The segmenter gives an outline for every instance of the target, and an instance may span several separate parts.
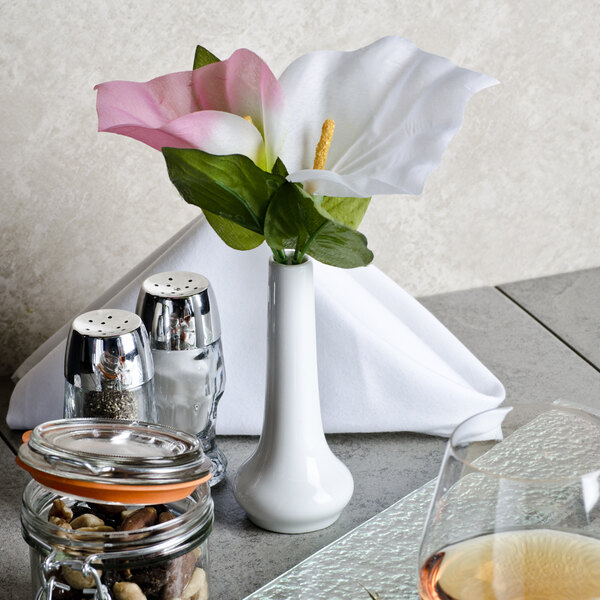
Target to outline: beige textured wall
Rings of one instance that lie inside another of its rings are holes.
[[[197,209],[184,204],[168,182],[161,154],[124,137],[96,133],[94,83],[114,79],[146,80],[161,74],[189,68],[196,43],[201,43],[223,58],[242,45],[258,52],[278,74],[296,56],[318,48],[355,49],[387,34],[401,34],[428,51],[448,56],[459,64],[497,77],[503,84],[476,95],[467,108],[465,124],[420,198],[380,197],[373,202],[362,227],[376,256],[375,263],[411,292],[422,295],[599,265],[598,59],[597,37],[600,26],[598,0],[332,0],[328,2],[211,0],[96,0],[89,2],[58,0],[0,1],[1,191],[0,296],[0,371],[9,372],[46,337],[195,215]]]

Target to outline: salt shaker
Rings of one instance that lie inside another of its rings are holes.
[[[147,331],[139,316],[129,311],[114,309],[102,309],[82,314],[73,321],[68,337],[65,358],[65,391],[64,414],[65,418],[104,418],[156,422],[156,409],[153,390],[153,363]]]
[[[137,312],[148,329],[155,371],[154,380],[158,422],[182,431],[195,434],[202,443],[204,451],[213,463],[211,485],[218,483],[225,475],[227,460],[216,444],[215,429],[218,402],[223,393],[225,381],[219,314],[213,290],[207,278],[196,273],[174,271],[153,275],[143,282],[137,302]]]

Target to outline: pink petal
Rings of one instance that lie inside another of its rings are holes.
[[[242,154],[252,159],[255,163],[264,168],[264,145],[262,137],[254,126],[242,118],[230,113],[210,110],[202,110],[202,111],[189,114],[172,121],[161,128],[162,132],[184,141],[188,146],[175,146],[197,148],[214,155]]]
[[[122,134],[141,141],[160,151],[163,147],[190,148],[196,148],[215,155],[241,154],[246,156],[261,166],[264,161],[264,146],[262,138],[257,129],[244,119],[228,113],[207,110],[187,114],[168,122],[157,128],[140,125],[120,125],[108,128],[103,131]]]
[[[116,127],[135,126],[158,128],[175,119],[199,109],[192,90],[192,71],[169,74],[144,83],[124,81],[113,81],[96,85],[94,89],[98,91],[97,102],[97,110],[99,122],[99,131],[115,131]]]
[[[283,93],[277,79],[264,61],[254,53],[246,49],[239,49],[227,60],[205,66],[193,72],[193,85],[198,105],[201,109],[216,110],[232,113],[241,117],[250,116],[255,126],[262,134],[264,138],[267,158],[267,168],[271,167],[278,155],[285,137],[284,118],[285,103]]]

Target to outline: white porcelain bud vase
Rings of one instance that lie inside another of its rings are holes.
[[[321,529],[333,523],[350,500],[353,492],[353,479],[348,469],[331,451],[326,441],[322,425],[318,384],[313,276],[312,264],[309,259],[298,265],[282,265],[271,259],[269,270],[269,287],[266,394],[263,428],[259,443],[253,455],[242,464],[234,479],[234,495],[252,522],[264,529],[284,533],[301,533]]]

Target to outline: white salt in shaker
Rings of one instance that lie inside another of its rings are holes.
[[[225,475],[227,460],[216,444],[215,429],[218,402],[224,391],[225,375],[221,342],[221,331],[218,310],[213,291],[208,280],[203,276],[196,273],[175,271],[156,274],[145,280],[140,291],[136,310],[148,330],[154,365],[154,383],[158,422],[176,429],[197,435],[202,443],[205,453],[213,462],[211,485],[219,482]]]

